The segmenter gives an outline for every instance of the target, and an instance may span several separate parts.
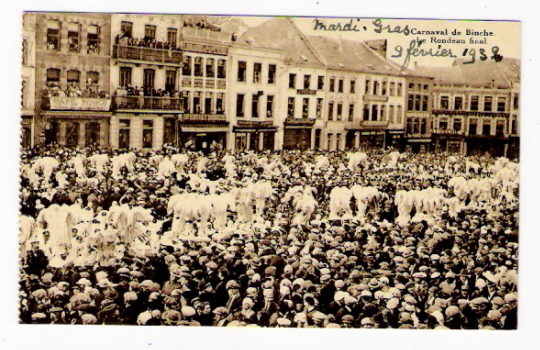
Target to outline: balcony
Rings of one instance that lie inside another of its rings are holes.
[[[361,126],[365,128],[386,128],[389,124],[389,122],[387,121],[367,121],[363,120],[365,121],[361,121]]]
[[[134,46],[114,45],[113,48],[113,58],[131,60],[143,62],[159,63],[181,67],[182,59],[182,52],[178,50],[160,49]]]
[[[363,97],[363,101],[370,102],[387,102],[388,100],[388,96],[380,95],[364,95]]]
[[[52,97],[43,97],[43,106],[42,106],[44,110],[60,110],[95,111],[110,111],[111,99],[105,98],[98,98],[76,97],[66,97],[54,96]]]
[[[118,110],[123,109],[146,110],[162,110],[177,111],[179,112],[183,110],[183,102],[182,98],[172,97],[160,97],[126,96],[116,96],[114,99],[114,108]]]
[[[187,113],[182,115],[181,120],[182,122],[189,123],[198,123],[202,122],[209,123],[223,123],[227,122],[226,117],[226,115],[220,114],[197,114]]]
[[[438,109],[433,109],[432,112],[434,116],[441,115],[449,115],[453,116],[454,115],[465,116],[476,117],[474,116],[481,117],[501,117],[508,118],[511,114],[507,112],[494,112],[480,111],[460,110]]]
[[[200,40],[201,39],[210,41],[225,42],[232,42],[232,34],[209,30],[207,29],[202,29],[187,27],[182,28],[182,36],[186,39],[191,38]]]

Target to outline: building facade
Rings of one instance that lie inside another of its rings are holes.
[[[21,147],[32,147],[35,143],[34,136],[35,132],[34,128],[35,106],[35,61],[36,19],[36,15],[32,13],[28,13],[23,16],[23,30],[22,53],[21,108]]]
[[[405,135],[406,145],[404,142],[405,150],[416,153],[430,151],[434,151],[432,134],[433,124],[432,112],[433,106],[432,96],[433,78],[410,76],[407,80],[407,87],[406,122]]]
[[[34,142],[49,144],[55,143],[70,147],[83,147],[93,145],[108,147],[110,110],[110,16],[106,14],[47,13],[30,14],[35,17],[35,116],[33,126]]]

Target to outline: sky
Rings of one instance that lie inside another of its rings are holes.
[[[493,46],[498,46],[498,53],[504,57],[520,59],[521,55],[521,22],[485,21],[429,20],[391,19],[380,19],[382,28],[389,26],[391,31],[403,31],[407,25],[410,31],[415,28],[419,31],[440,31],[447,30],[448,34],[436,35],[436,41],[432,41],[433,35],[425,34],[417,35],[394,32],[390,34],[386,28],[380,33],[375,32],[374,18],[354,18],[352,23],[357,26],[358,32],[343,32],[315,30],[315,17],[294,17],[294,22],[306,35],[317,35],[335,37],[341,37],[348,40],[357,40],[388,39],[387,52],[389,58],[402,65],[404,61],[412,40],[427,40],[419,47],[427,50],[431,48],[433,52],[444,49],[451,49],[453,55],[472,61],[471,50],[475,49],[475,59],[480,61],[480,50],[484,49],[488,60],[493,54]],[[451,57],[421,57],[411,57],[409,68],[413,68],[413,64],[416,60],[419,65],[436,66],[449,66],[455,59]],[[346,24],[351,19],[345,18],[330,18],[318,17],[319,22],[329,28],[331,24]],[[270,19],[272,17],[240,17],[249,26],[256,26]],[[492,37],[467,35],[467,29],[477,32],[493,32]],[[439,39],[446,40],[450,38],[464,40],[465,44],[437,42]],[[477,40],[486,39],[487,43],[471,43],[470,39]],[[461,31],[462,35],[451,35],[454,30]],[[403,47],[400,52],[398,46]],[[392,55],[400,57],[391,58]],[[464,56],[465,48],[467,51]]]

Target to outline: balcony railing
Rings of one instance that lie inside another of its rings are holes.
[[[133,109],[156,110],[172,110],[183,111],[183,98],[163,97],[154,97],[132,96],[116,96],[114,99],[114,109]]]
[[[379,128],[383,128],[388,126],[390,122],[386,121],[362,121],[361,124],[362,127],[368,127],[375,128],[375,127]]]
[[[197,114],[187,113],[183,115],[182,116],[181,120],[184,122],[226,122],[226,115],[216,114]]]
[[[174,64],[180,66],[182,59],[182,52],[178,50],[161,49],[142,47],[118,45],[113,45],[113,58],[122,59],[126,59],[159,63]]]
[[[465,133],[461,130],[450,130],[434,129],[433,132],[434,134],[449,135],[462,135]]]
[[[407,133],[406,136],[407,138],[422,139],[427,138],[431,138],[432,134],[430,133]]]
[[[388,96],[380,95],[364,95],[363,97],[363,101],[378,102],[387,102],[388,100]]]

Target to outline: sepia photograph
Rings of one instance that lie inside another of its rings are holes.
[[[19,324],[232,327],[257,328],[328,328],[466,330],[517,330],[518,323],[520,231],[521,21],[506,21],[223,15],[117,12],[26,12],[22,15],[22,47],[19,192],[19,251],[18,316]]]

